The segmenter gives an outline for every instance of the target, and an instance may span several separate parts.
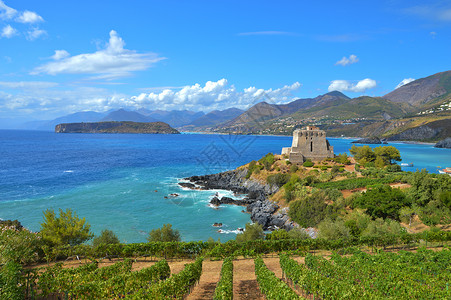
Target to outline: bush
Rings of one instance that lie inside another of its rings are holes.
[[[335,240],[340,239],[348,238],[350,235],[349,229],[345,226],[345,223],[341,220],[339,220],[333,221],[329,219],[324,219],[318,226],[319,233],[318,236],[319,238]]]
[[[284,188],[284,194],[285,198],[288,202],[294,199],[294,193],[296,186],[296,184],[301,182],[300,177],[294,174],[290,177],[290,180],[283,186]]]
[[[332,160],[335,161],[337,163],[348,165],[351,163],[349,159],[348,160],[348,155],[345,153],[341,153],[343,154],[339,154]]]
[[[314,165],[315,164],[311,161],[308,160],[304,162],[303,165],[305,167],[313,167]]]
[[[270,232],[272,233],[266,234],[266,240],[279,240],[288,239],[290,238],[289,234],[286,230],[282,229],[277,229],[277,230]]]
[[[278,173],[277,174],[273,174],[268,176],[267,179],[267,183],[271,185],[275,185],[279,187],[280,187],[287,183],[290,179],[290,174],[286,174]]]
[[[298,171],[298,166],[296,165],[291,165],[290,168],[290,173],[294,173]]]
[[[290,239],[303,240],[311,238],[309,234],[304,230],[301,228],[294,228],[288,232],[288,235]]]
[[[44,213],[44,221],[41,225],[41,233],[43,240],[55,246],[68,245],[74,246],[82,243],[92,238],[93,234],[90,230],[90,225],[86,222],[85,218],[80,219],[75,212],[74,214],[71,209],[67,209],[64,213],[63,209],[59,209],[59,216],[58,218],[53,210],[46,210]]]
[[[274,156],[272,153],[268,153],[268,154],[264,156],[264,157],[259,160],[259,164],[260,162],[264,167],[267,170],[271,170],[271,168],[275,161]]]
[[[325,202],[325,194],[322,192],[316,192],[310,196],[299,199],[290,203],[289,215],[291,219],[303,227],[313,227],[323,220],[326,215],[326,211],[327,205]]]
[[[249,179],[253,173],[257,173],[264,167],[256,164],[258,163],[254,160],[250,162],[248,167],[248,171],[245,177],[247,179]]]
[[[238,234],[236,237],[236,241],[240,243],[243,242],[251,241],[253,240],[264,239],[265,235],[261,224],[256,223],[252,224],[248,223],[245,226],[245,230],[242,234]]]
[[[172,225],[170,224],[164,224],[162,228],[154,229],[150,232],[148,238],[146,239],[150,242],[170,242],[174,241],[178,242],[181,240],[179,231],[177,230],[172,229]]]
[[[42,242],[40,234],[31,232],[26,229],[17,230],[15,226],[7,227],[5,226],[0,228],[0,265],[10,262],[25,264],[30,264],[39,260],[43,255],[41,248],[42,248]]]
[[[120,242],[118,238],[113,231],[105,229],[104,231],[103,229],[100,235],[100,236],[94,238],[93,241],[93,246],[96,247],[100,245],[101,244],[119,244]]]
[[[328,167],[326,166],[321,166],[320,169],[324,171],[328,169]]]
[[[365,230],[363,231],[362,236],[373,236],[371,237],[377,236],[381,237],[389,235],[398,235],[405,232],[405,229],[397,222],[393,220],[388,219],[384,220],[381,218],[379,218],[375,220],[370,222]]]

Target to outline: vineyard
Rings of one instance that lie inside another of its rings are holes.
[[[397,253],[378,251],[374,255],[351,247],[344,256],[333,252],[325,256],[308,253],[302,256],[284,253],[261,256],[256,254],[254,258],[231,257],[218,261],[204,258],[200,256],[195,259],[176,260],[156,259],[139,263],[137,259],[116,259],[106,266],[101,266],[102,262],[88,260],[76,267],[69,267],[60,262],[40,267],[23,270],[18,264],[10,263],[3,266],[0,275],[0,299],[211,299],[403,299],[407,298],[420,299],[451,299],[451,250],[434,251],[420,248],[415,252],[401,251]]]

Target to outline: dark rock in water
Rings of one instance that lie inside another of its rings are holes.
[[[352,143],[359,144],[382,144],[382,141],[377,137],[373,137],[369,138],[363,138],[352,142]]]
[[[294,224],[290,222],[286,211],[275,213],[280,207],[268,200],[267,196],[278,191],[277,185],[271,186],[252,179],[246,179],[247,169],[243,168],[239,169],[215,174],[199,176],[193,176],[185,179],[190,181],[191,185],[184,184],[183,186],[198,189],[220,189],[230,190],[235,193],[248,195],[242,200],[235,200],[229,197],[225,197],[219,198],[216,194],[209,202],[216,206],[223,204],[231,204],[235,205],[246,206],[246,212],[250,213],[252,221],[261,224],[264,230],[276,228],[283,228],[289,230],[293,228]]]
[[[221,223],[215,223],[214,222],[213,227],[221,227],[224,225]]]
[[[230,204],[234,205],[243,206],[249,204],[249,201],[247,200],[235,200],[229,197],[222,197],[220,200],[219,198],[215,196],[210,201],[210,203],[216,206],[218,206],[222,204]]]
[[[451,149],[451,138],[449,137],[445,139],[438,142],[434,145],[434,147],[439,148],[446,148]]]

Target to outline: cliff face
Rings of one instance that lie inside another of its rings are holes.
[[[158,134],[178,134],[181,133],[171,127],[167,124],[162,122],[152,122],[146,123],[123,121],[125,122],[104,122],[82,123],[67,123],[59,124],[55,126],[55,132],[58,133],[135,133]]]

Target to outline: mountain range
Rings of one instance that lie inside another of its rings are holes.
[[[401,134],[408,129],[412,132],[423,132],[416,139],[431,141],[449,135],[449,121],[451,117],[451,71],[446,71],[410,82],[381,97],[373,97],[365,96],[350,98],[337,90],[312,98],[298,99],[286,104],[280,104],[264,102],[257,103],[245,111],[237,108],[230,108],[223,110],[215,110],[208,113],[183,110],[164,111],[141,108],[135,111],[131,111],[123,109],[101,113],[91,111],[75,113],[49,121],[36,121],[23,124],[22,129],[54,130],[55,125],[62,123],[112,121],[153,122],[159,121],[167,123],[171,126],[187,131],[205,131],[223,133],[246,134],[291,134],[293,130],[299,127],[312,124],[319,126],[328,131],[329,136],[372,136],[376,135],[384,137],[396,136],[401,139],[409,137],[415,139],[415,134]],[[420,126],[424,131],[411,131]]]

